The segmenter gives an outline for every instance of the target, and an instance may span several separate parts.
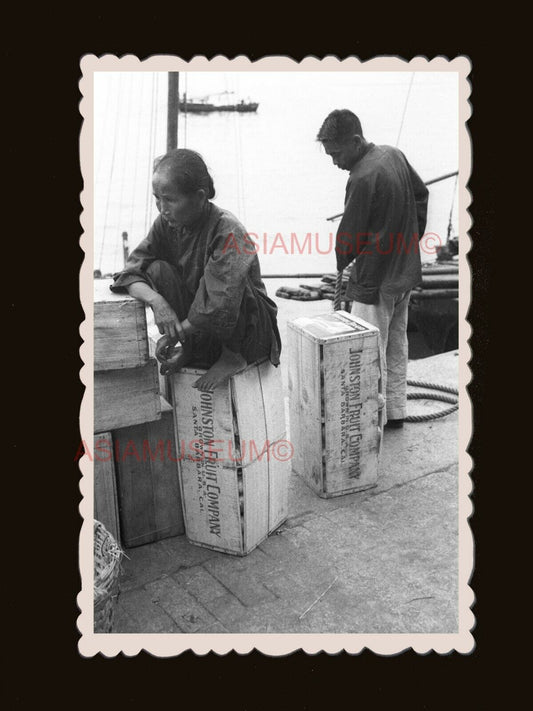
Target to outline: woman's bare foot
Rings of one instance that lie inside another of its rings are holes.
[[[234,375],[244,369],[247,365],[245,358],[240,354],[223,347],[221,356],[211,368],[192,385],[202,391],[211,391],[228,381]]]

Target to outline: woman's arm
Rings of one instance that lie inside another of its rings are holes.
[[[165,298],[151,287],[146,276],[146,271],[153,262],[158,259],[167,259],[164,236],[161,219],[159,216],[152,226],[147,236],[135,249],[130,255],[125,268],[114,276],[115,281],[111,288],[114,292],[127,292],[133,297],[143,302],[152,308],[155,322],[161,334],[167,336],[168,341],[167,345],[173,345],[179,340],[183,342],[191,329],[190,324],[180,322],[176,314]]]
[[[225,215],[215,226],[216,233],[211,241],[212,251],[206,264],[194,299],[188,313],[188,318],[195,329],[202,332],[208,332],[222,339],[226,338],[233,332],[239,317],[243,296],[249,273],[253,263],[257,263],[257,253],[250,248],[250,242],[244,226],[232,217]]]
[[[187,337],[193,330],[191,325],[188,320],[180,322],[175,312],[161,294],[155,291],[145,282],[132,282],[127,287],[129,295],[145,303],[152,308],[155,322],[161,334],[167,336],[169,345],[175,344],[178,340],[183,343]]]

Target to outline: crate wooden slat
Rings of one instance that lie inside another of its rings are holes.
[[[382,411],[380,407],[381,380],[378,342],[379,330],[343,311],[309,317],[300,318],[288,323],[290,427],[291,441],[294,447],[292,467],[317,494],[325,498],[361,491],[376,486],[382,431]]]
[[[257,443],[274,442],[285,437],[286,429],[283,389],[280,368],[276,368],[268,361],[264,361],[256,365],[251,366],[233,378],[231,382],[232,397],[238,417],[238,428],[241,439]]]
[[[174,433],[172,408],[163,400],[161,419],[155,421],[116,430],[113,433],[116,463],[119,511],[120,515],[122,543],[127,548],[138,546],[166,538],[184,534],[184,525],[178,474],[178,467]]]
[[[94,284],[94,367],[95,371],[139,367],[145,365],[149,359],[146,312],[144,304],[126,294],[118,294],[111,292],[109,287],[113,280],[95,279]]]
[[[287,518],[290,463],[276,459],[277,442],[284,439],[286,430],[280,371],[267,362],[250,366],[211,393],[204,393],[191,386],[205,371],[185,367],[171,378],[177,447],[180,454],[180,480],[187,538],[194,544],[236,555],[247,555]]]
[[[162,397],[169,403],[171,402],[171,390],[169,380],[169,376],[160,374],[160,365],[158,362],[158,374],[159,390]],[[148,336],[149,352],[151,358],[155,358],[155,356],[157,341],[160,336],[159,333],[157,336],[149,331]]]
[[[94,466],[94,518],[103,524],[118,544],[121,544],[115,469],[114,465],[113,446],[111,433],[105,432],[94,436],[93,462]]]
[[[104,432],[159,419],[161,415],[161,402],[159,392],[157,361],[151,358],[145,366],[134,368],[100,371],[94,372],[94,432]]]
[[[318,343],[304,336],[300,331],[289,329],[288,336],[289,368],[288,366],[289,384],[290,436],[294,448],[292,467],[295,472],[306,472],[307,476],[313,480],[315,489],[321,490],[323,485],[322,442],[320,364],[320,347]]]
[[[270,446],[268,465],[269,465],[268,492],[269,509],[268,526],[268,535],[274,531],[287,519],[288,513],[288,501],[290,477],[291,473],[290,456],[292,456],[292,449],[286,446],[287,440],[282,439]],[[280,445],[284,445],[283,450],[285,456],[281,457]]]

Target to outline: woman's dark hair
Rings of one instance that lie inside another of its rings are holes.
[[[208,199],[212,199],[215,195],[214,183],[209,173],[206,165],[201,155],[194,151],[187,149],[175,149],[168,152],[164,155],[155,159],[153,166],[154,172],[164,169],[169,171],[170,179],[183,194],[191,194],[196,192],[201,189],[205,190]]]
[[[327,116],[322,125],[317,136],[317,141],[324,142],[324,141],[343,142],[351,137],[355,134],[363,136],[361,124],[359,119],[352,111],[345,109],[333,111]]]

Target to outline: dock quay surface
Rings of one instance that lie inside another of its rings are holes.
[[[458,629],[458,411],[437,420],[405,424],[402,430],[385,429],[377,487],[361,492],[329,499],[320,498],[296,475],[291,473],[288,520],[246,557],[237,557],[190,544],[184,535],[125,550],[113,633],[192,633],[227,634],[247,633],[454,634]],[[458,387],[458,351],[453,351],[409,362],[409,378]],[[282,342],[286,342],[287,322],[299,316],[330,312],[331,301],[300,302],[273,297],[280,284],[298,286],[298,281],[272,279],[265,282],[269,293],[276,301]],[[409,401],[408,410],[414,414],[446,408],[443,402]],[[287,359],[282,352],[281,366],[288,419]]]

